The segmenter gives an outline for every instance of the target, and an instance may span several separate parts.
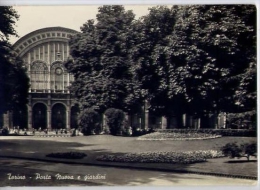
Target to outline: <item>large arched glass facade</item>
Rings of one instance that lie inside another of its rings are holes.
[[[48,75],[49,73],[48,68],[46,63],[40,60],[36,60],[38,61],[34,61],[31,65],[31,89],[34,90],[44,90],[48,88]]]
[[[55,61],[55,62],[51,64],[50,69],[44,61],[38,60],[32,63],[30,67],[30,74],[31,90],[34,92],[39,92],[51,90],[53,92],[57,91],[58,92],[63,92],[69,89],[68,88],[68,87],[73,80],[73,76],[67,72],[66,68],[64,66],[62,61]]]

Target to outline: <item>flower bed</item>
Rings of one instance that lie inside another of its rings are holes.
[[[212,134],[224,136],[235,136],[252,137],[256,137],[257,135],[257,134],[256,130],[244,129],[205,129],[201,128],[199,129],[156,129],[157,132],[168,133],[191,133],[195,132],[204,133]]]
[[[172,133],[164,132],[156,132],[145,135],[137,138],[137,140],[201,140],[217,138],[221,137],[221,135],[212,134],[199,132],[193,131],[188,131],[186,132],[170,132]]]
[[[207,159],[223,157],[222,153],[220,151],[212,150],[209,150],[205,151],[197,151],[175,152],[152,152],[134,153],[130,153],[122,155],[110,155],[110,154],[98,156],[96,159],[99,161],[116,162],[120,162],[141,163],[172,163],[189,164],[201,162],[205,162]]]
[[[58,158],[71,159],[81,159],[85,157],[86,156],[88,156],[84,153],[76,152],[66,152],[62,153],[51,153],[46,155],[46,157]]]

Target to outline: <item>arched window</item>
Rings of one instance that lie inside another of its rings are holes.
[[[66,90],[66,88],[68,85],[68,74],[66,70],[61,61],[57,61],[53,63],[51,67],[51,90],[59,91],[64,90]]]
[[[48,80],[48,68],[45,62],[39,60],[35,60],[31,65],[31,89],[34,90],[44,90],[48,88],[47,86]]]

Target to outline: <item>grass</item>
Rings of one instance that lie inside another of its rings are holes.
[[[55,138],[33,137],[35,138],[27,137],[0,137],[0,156],[10,155],[19,156],[43,158],[48,154],[54,152],[82,152],[88,155],[82,159],[82,162],[97,163],[96,158],[98,156],[106,154],[122,155],[125,153],[139,153],[152,151],[171,152],[177,152],[201,150],[220,150],[221,147],[228,143],[237,142],[238,144],[242,144],[256,142],[258,138],[252,137],[226,137],[204,140],[182,141],[138,141],[136,137],[125,137],[105,135],[95,135],[91,136],[82,136],[71,138],[72,137]],[[229,163],[233,159],[223,158],[219,158],[215,159],[209,159],[208,162],[200,163],[193,165],[193,167],[185,166],[187,170],[218,172],[222,173],[239,174],[257,176],[257,162]],[[167,167],[165,168],[173,167],[171,164],[166,165],[163,163],[152,163],[152,167]],[[178,168],[175,164],[173,168]],[[179,167],[183,169],[183,165]],[[133,162],[128,165],[133,165]],[[143,164],[139,165],[143,167]]]
[[[51,152],[71,150],[103,150],[107,152],[122,153],[133,153],[137,152],[158,151],[182,151],[205,150],[220,150],[221,147],[228,143],[236,142],[239,144],[243,144],[247,143],[256,142],[257,138],[253,137],[225,137],[213,139],[204,140],[182,141],[138,141],[136,137],[125,137],[106,135],[94,135],[92,136],[81,136],[73,138],[69,137],[57,138],[43,138],[18,137],[8,138],[8,137],[0,139],[1,146],[0,150],[11,149],[15,151],[24,152],[28,151],[43,152]]]

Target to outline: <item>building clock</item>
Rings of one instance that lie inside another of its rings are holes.
[[[61,75],[63,71],[62,70],[59,66],[58,68],[56,68],[55,72],[57,75]]]

